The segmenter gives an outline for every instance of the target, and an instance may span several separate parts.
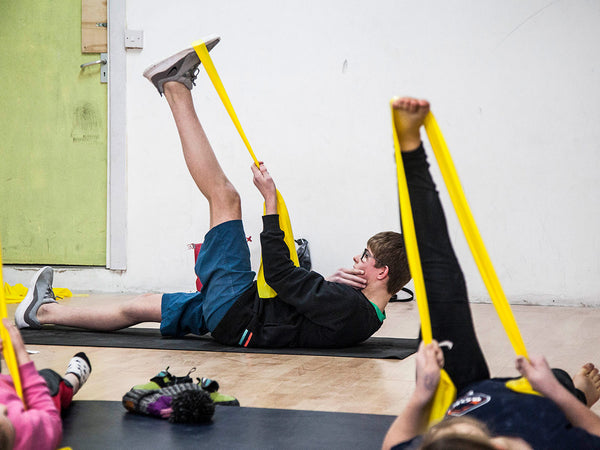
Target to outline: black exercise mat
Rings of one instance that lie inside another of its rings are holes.
[[[145,449],[292,449],[380,449],[384,437],[395,416],[343,413],[217,406],[212,422],[205,424],[170,424],[167,420],[127,413],[119,401],[74,401],[63,417],[64,428],[62,445],[77,449]]]
[[[416,352],[418,345],[418,339],[392,338],[371,338],[356,346],[338,349],[288,348],[263,349],[257,348],[247,348],[221,345],[209,336],[202,336],[188,335],[183,338],[161,337],[159,329],[147,328],[129,328],[117,331],[107,332],[90,331],[67,327],[51,326],[39,330],[23,329],[21,333],[26,344],[45,345],[56,345],[129,348],[170,350],[207,351],[246,353],[291,354],[325,356],[354,357],[381,359],[403,359]]]

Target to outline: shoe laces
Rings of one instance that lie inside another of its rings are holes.
[[[189,375],[195,371],[196,367],[191,368],[187,375],[180,377],[173,375],[168,371],[169,367],[162,371],[150,380],[156,383],[161,387],[166,387],[178,384],[182,384],[194,382]]]
[[[199,65],[198,65],[194,67],[193,67],[187,72],[183,75],[188,78],[189,78],[193,86],[197,86],[195,82],[199,73]]]
[[[45,299],[50,298],[54,300],[56,300],[56,297],[51,286],[48,286],[43,298]]]

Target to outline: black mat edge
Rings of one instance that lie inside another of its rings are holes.
[[[395,417],[390,415],[243,407],[218,406],[212,421],[207,424],[171,424],[164,420],[126,412],[120,401],[76,400],[63,415],[63,440],[61,445],[77,449],[125,448],[129,450],[155,448],[194,449],[198,448],[225,449],[309,449],[313,448],[342,449],[354,448],[367,449],[380,449],[385,434]]]
[[[404,359],[417,351],[419,339],[401,338],[373,337],[356,346],[344,348],[247,348],[221,345],[209,336],[188,335],[183,338],[162,337],[158,328],[127,328],[122,330],[107,332],[83,330],[76,328],[57,326],[48,326],[38,330],[22,329],[21,333],[26,344],[33,345],[47,345],[128,348],[170,350],[205,351],[219,352],[300,355],[368,358],[381,359]]]

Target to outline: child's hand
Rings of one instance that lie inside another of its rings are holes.
[[[2,322],[8,333],[10,337],[15,354],[18,366],[30,361],[29,355],[26,349],[20,333],[18,329],[15,325],[11,320],[7,318],[3,318]]]
[[[438,344],[434,339],[430,344],[426,345],[421,341],[416,360],[416,387],[415,392],[424,403],[428,402],[434,395],[440,380],[440,372],[444,365],[444,358],[443,353]]]
[[[558,383],[551,370],[546,360],[543,356],[531,356],[529,360],[522,356],[519,356],[516,360],[516,368],[521,374],[527,378],[533,388],[537,391],[546,396],[553,391]]]

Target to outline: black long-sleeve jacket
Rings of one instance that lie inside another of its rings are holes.
[[[266,282],[278,293],[276,297],[262,300],[258,295],[256,283],[237,300],[212,333],[213,338],[224,344],[254,347],[314,347],[318,348],[351,346],[364,341],[380,328],[384,317],[383,313],[358,290],[344,284],[328,282],[318,273],[294,266],[284,239],[284,233],[280,228],[278,215],[263,216],[263,231],[261,235],[262,258]]]

